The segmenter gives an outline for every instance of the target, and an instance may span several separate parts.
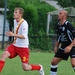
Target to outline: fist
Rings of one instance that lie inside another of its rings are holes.
[[[9,31],[5,33],[7,34],[5,35],[10,36],[14,36],[14,33],[10,31]]]

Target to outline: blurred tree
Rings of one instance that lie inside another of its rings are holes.
[[[4,0],[0,0],[0,8],[3,8],[4,6]]]
[[[58,1],[58,5],[60,5],[62,7],[68,7],[72,6],[70,7],[75,7],[75,0],[55,0]]]

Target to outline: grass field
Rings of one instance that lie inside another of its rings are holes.
[[[23,71],[22,69],[20,60],[18,56],[16,58],[12,59],[7,59],[3,70],[1,74],[0,75],[39,75],[38,71]],[[52,57],[53,59],[54,54],[53,53],[43,52],[31,52],[30,55],[30,59],[29,63],[32,64],[42,64],[44,68],[45,74],[46,75],[50,75],[50,70],[49,72],[50,68],[50,64]],[[59,63],[58,71],[57,75],[75,75],[75,73],[72,68],[70,63],[70,59],[67,61],[63,61]],[[4,51],[0,51],[0,56],[1,54],[1,53]]]

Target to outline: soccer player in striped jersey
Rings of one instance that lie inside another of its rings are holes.
[[[74,47],[75,43],[75,30],[71,23],[68,21],[67,20],[68,12],[65,10],[60,10],[59,15],[58,13],[58,18],[59,22],[56,27],[57,33],[57,39],[54,50],[55,55],[51,62],[50,75],[57,75],[57,71],[58,65],[61,60],[68,60],[69,55],[70,56],[71,62],[71,64],[74,70],[75,70],[75,45]]]

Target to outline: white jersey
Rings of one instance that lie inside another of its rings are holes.
[[[28,36],[28,23],[24,20],[21,24],[18,30],[18,34],[20,34],[24,36],[26,38],[24,39],[18,38],[16,39],[16,43],[14,44],[17,48],[18,47],[28,48],[29,43]],[[16,28],[18,24],[18,23],[15,19],[14,22],[14,33],[16,29]]]

